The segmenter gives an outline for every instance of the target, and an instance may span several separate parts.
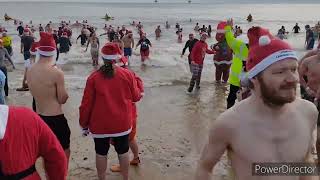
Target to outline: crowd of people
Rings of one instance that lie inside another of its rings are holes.
[[[32,27],[20,23],[17,28],[18,34],[21,38],[21,49],[25,62],[25,70],[22,86],[18,91],[29,91],[33,98],[32,109],[5,105],[5,96],[8,96],[8,75],[5,61],[8,60],[15,69],[15,65],[11,59],[12,52],[12,38],[8,36],[3,28],[0,43],[0,109],[0,179],[39,179],[35,166],[36,158],[43,157],[47,178],[52,179],[66,180],[70,155],[70,129],[62,107],[68,100],[69,96],[65,86],[64,72],[55,65],[60,53],[68,53],[72,44],[72,26],[82,26],[80,35],[76,38],[87,51],[89,45],[92,58],[92,65],[98,67],[100,57],[104,63],[88,76],[79,110],[79,122],[84,137],[89,135],[93,138],[96,155],[96,167],[99,180],[106,180],[107,158],[110,145],[114,146],[119,158],[119,164],[111,167],[112,171],[121,173],[123,180],[129,180],[129,165],[140,165],[139,149],[136,138],[137,112],[136,103],[141,100],[144,94],[144,83],[132,70],[128,69],[133,48],[140,48],[141,63],[148,61],[152,44],[144,30],[141,22],[131,24],[139,36],[139,41],[135,44],[132,31],[124,25],[122,27],[104,26],[105,33],[98,36],[108,35],[108,42],[104,44],[100,43],[95,27],[77,22],[72,25],[64,20],[56,30],[50,21],[43,29],[41,23],[38,30],[40,38],[36,39]],[[200,90],[201,76],[206,54],[213,54],[213,61],[216,68],[214,81],[218,84],[229,84],[229,93],[227,99],[227,110],[214,121],[209,136],[209,140],[201,156],[195,179],[209,180],[213,168],[225,151],[227,151],[236,175],[240,179],[253,179],[251,172],[251,162],[315,162],[311,155],[316,151],[320,159],[320,136],[317,135],[316,148],[313,148],[313,134],[320,122],[318,115],[320,92],[320,74],[318,70],[320,55],[320,46],[316,49],[309,47],[311,35],[311,28],[306,28],[308,47],[309,52],[299,61],[295,51],[288,43],[273,35],[264,27],[253,27],[248,30],[246,38],[242,34],[242,29],[238,26],[234,28],[233,19],[217,23],[215,38],[217,42],[209,46],[206,42],[213,32],[211,25],[200,28],[198,22],[181,52],[181,59],[189,49],[188,59],[191,77],[187,93]],[[177,22],[176,26],[178,42],[182,43],[182,28]],[[304,100],[296,97],[296,91],[299,81],[302,89],[301,96]],[[157,26],[155,33],[158,40],[161,36],[161,26]],[[299,34],[300,28],[297,23],[293,30]],[[133,159],[129,161],[129,149],[133,154]],[[279,31],[283,34],[287,33],[283,26]],[[196,39],[194,33],[200,33],[200,40]],[[166,21],[166,29],[171,27]],[[36,53],[40,58],[35,61]]]

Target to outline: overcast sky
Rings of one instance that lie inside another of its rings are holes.
[[[209,3],[220,2],[225,2],[229,3],[238,2],[255,2],[255,3],[259,2],[264,3],[262,2],[271,3],[289,3],[287,2],[294,3],[320,3],[320,0],[192,0],[192,2],[199,3],[206,3],[211,2]],[[129,2],[133,3],[135,2],[139,3],[150,2],[154,2],[154,0],[32,0],[30,1],[44,2],[48,2],[46,1],[53,2],[121,2],[119,3]],[[182,3],[187,2],[187,0],[159,0],[157,1],[161,2]],[[0,0],[0,2],[14,2],[19,1],[26,2],[29,0]]]

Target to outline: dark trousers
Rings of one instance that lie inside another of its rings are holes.
[[[216,81],[221,81],[221,77],[223,81],[226,82],[227,82],[227,81],[229,77],[229,73],[230,65],[228,64],[215,64],[216,70],[215,77],[216,75]]]
[[[192,67],[192,77],[190,83],[190,85],[188,91],[191,92],[193,90],[194,86],[195,84],[198,89],[200,86],[201,77],[203,66],[204,65],[192,64],[191,63]]]
[[[0,69],[5,75],[6,76],[4,89],[6,97],[7,96],[8,96],[9,89],[8,85],[8,81],[7,68],[4,66],[0,66]]]
[[[233,84],[230,84],[230,88],[229,93],[227,100],[227,109],[231,108],[235,103],[235,102],[237,98],[237,93],[240,89],[240,87],[232,85]]]

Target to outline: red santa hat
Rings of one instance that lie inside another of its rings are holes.
[[[30,50],[30,54],[32,55],[36,55],[38,47],[39,47],[39,42],[33,42]]]
[[[102,56],[103,59],[106,60],[117,60],[121,58],[122,57],[121,54],[122,54],[119,46],[117,43],[106,43],[101,50]]]
[[[222,21],[218,23],[217,28],[217,33],[221,33],[225,34],[225,29],[224,29],[226,25],[227,27],[227,23],[228,22]]]
[[[246,65],[246,68],[248,72],[247,76],[248,80],[253,78],[261,72],[263,71],[271,65],[279,61],[289,58],[296,60],[298,60],[296,53],[289,44],[271,35],[268,30],[260,27],[254,27],[248,30],[249,46],[249,54]]]
[[[217,26],[217,28],[216,37],[215,37],[218,42],[221,42],[225,40],[225,32],[226,32],[224,28],[225,28],[226,25],[227,27],[227,23],[223,21],[221,21]]]
[[[38,50],[39,54],[45,56],[51,56],[55,55],[56,51],[56,44],[54,39],[51,33],[44,32],[40,32],[40,38]]]

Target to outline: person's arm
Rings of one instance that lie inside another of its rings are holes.
[[[99,38],[97,38],[98,50],[100,49],[100,45]]]
[[[61,104],[65,104],[67,100],[69,97],[67,92],[65,88],[64,74],[63,73],[60,69],[57,69],[57,73],[55,83],[56,83],[57,97],[59,103]]]
[[[241,60],[245,60],[248,56],[249,50],[245,43],[243,41],[239,40],[234,37],[232,32],[231,30],[231,26],[229,25],[225,27],[226,32],[225,35],[227,43],[229,47],[233,52],[233,53],[241,58]]]
[[[228,120],[220,117],[218,117],[218,119],[214,122],[212,127],[209,133],[209,140],[202,153],[201,156],[196,173],[196,175],[195,180],[210,180],[211,178],[212,171],[217,162],[218,162],[223,154],[227,148],[229,144],[228,140],[231,132],[229,128],[228,129],[225,120]]]
[[[37,123],[38,131],[39,136],[38,137],[39,154],[44,160],[44,165],[47,177],[51,180],[66,180],[67,172],[67,159],[63,150],[58,140],[51,130],[44,122],[36,113],[33,113],[33,118],[35,123]]]
[[[134,38],[131,38],[131,47],[134,48]]]
[[[70,39],[68,39],[69,46],[72,46]]]
[[[139,47],[142,41],[140,39],[137,44],[135,49],[139,48],[138,47],[138,45]]]
[[[11,58],[11,57],[6,49],[4,47],[5,55],[5,56],[9,61],[12,65],[13,67],[14,70],[15,68],[15,66]]]
[[[206,53],[209,54],[214,54],[217,53],[213,50],[208,49],[208,45],[206,45]]]
[[[149,44],[151,48],[152,46],[152,45],[149,39],[148,41],[148,45]]]
[[[90,43],[90,38],[87,43],[87,45],[85,51],[86,52]]]
[[[81,36],[82,35],[80,35],[79,35],[76,40],[76,45],[78,40]]]
[[[93,78],[92,80],[90,76],[87,80],[83,95],[80,107],[79,108],[79,112],[80,116],[79,119],[79,123],[82,128],[88,128],[90,118],[92,110],[94,103],[95,98],[94,83]]]
[[[319,113],[317,109],[314,105],[310,105],[312,108],[307,107],[310,111],[310,115],[306,117],[309,119],[306,119],[310,122],[311,126],[310,125],[312,134],[311,135],[311,139],[309,142],[309,147],[308,152],[304,160],[304,163],[315,163],[312,153],[313,145],[315,142],[317,138],[317,125],[318,115]],[[300,175],[299,180],[319,180],[319,176],[301,176]]]
[[[183,57],[183,54],[184,56],[186,49],[190,46],[189,42],[190,44],[190,40],[188,40],[185,44],[185,45],[182,51],[181,57]]]

